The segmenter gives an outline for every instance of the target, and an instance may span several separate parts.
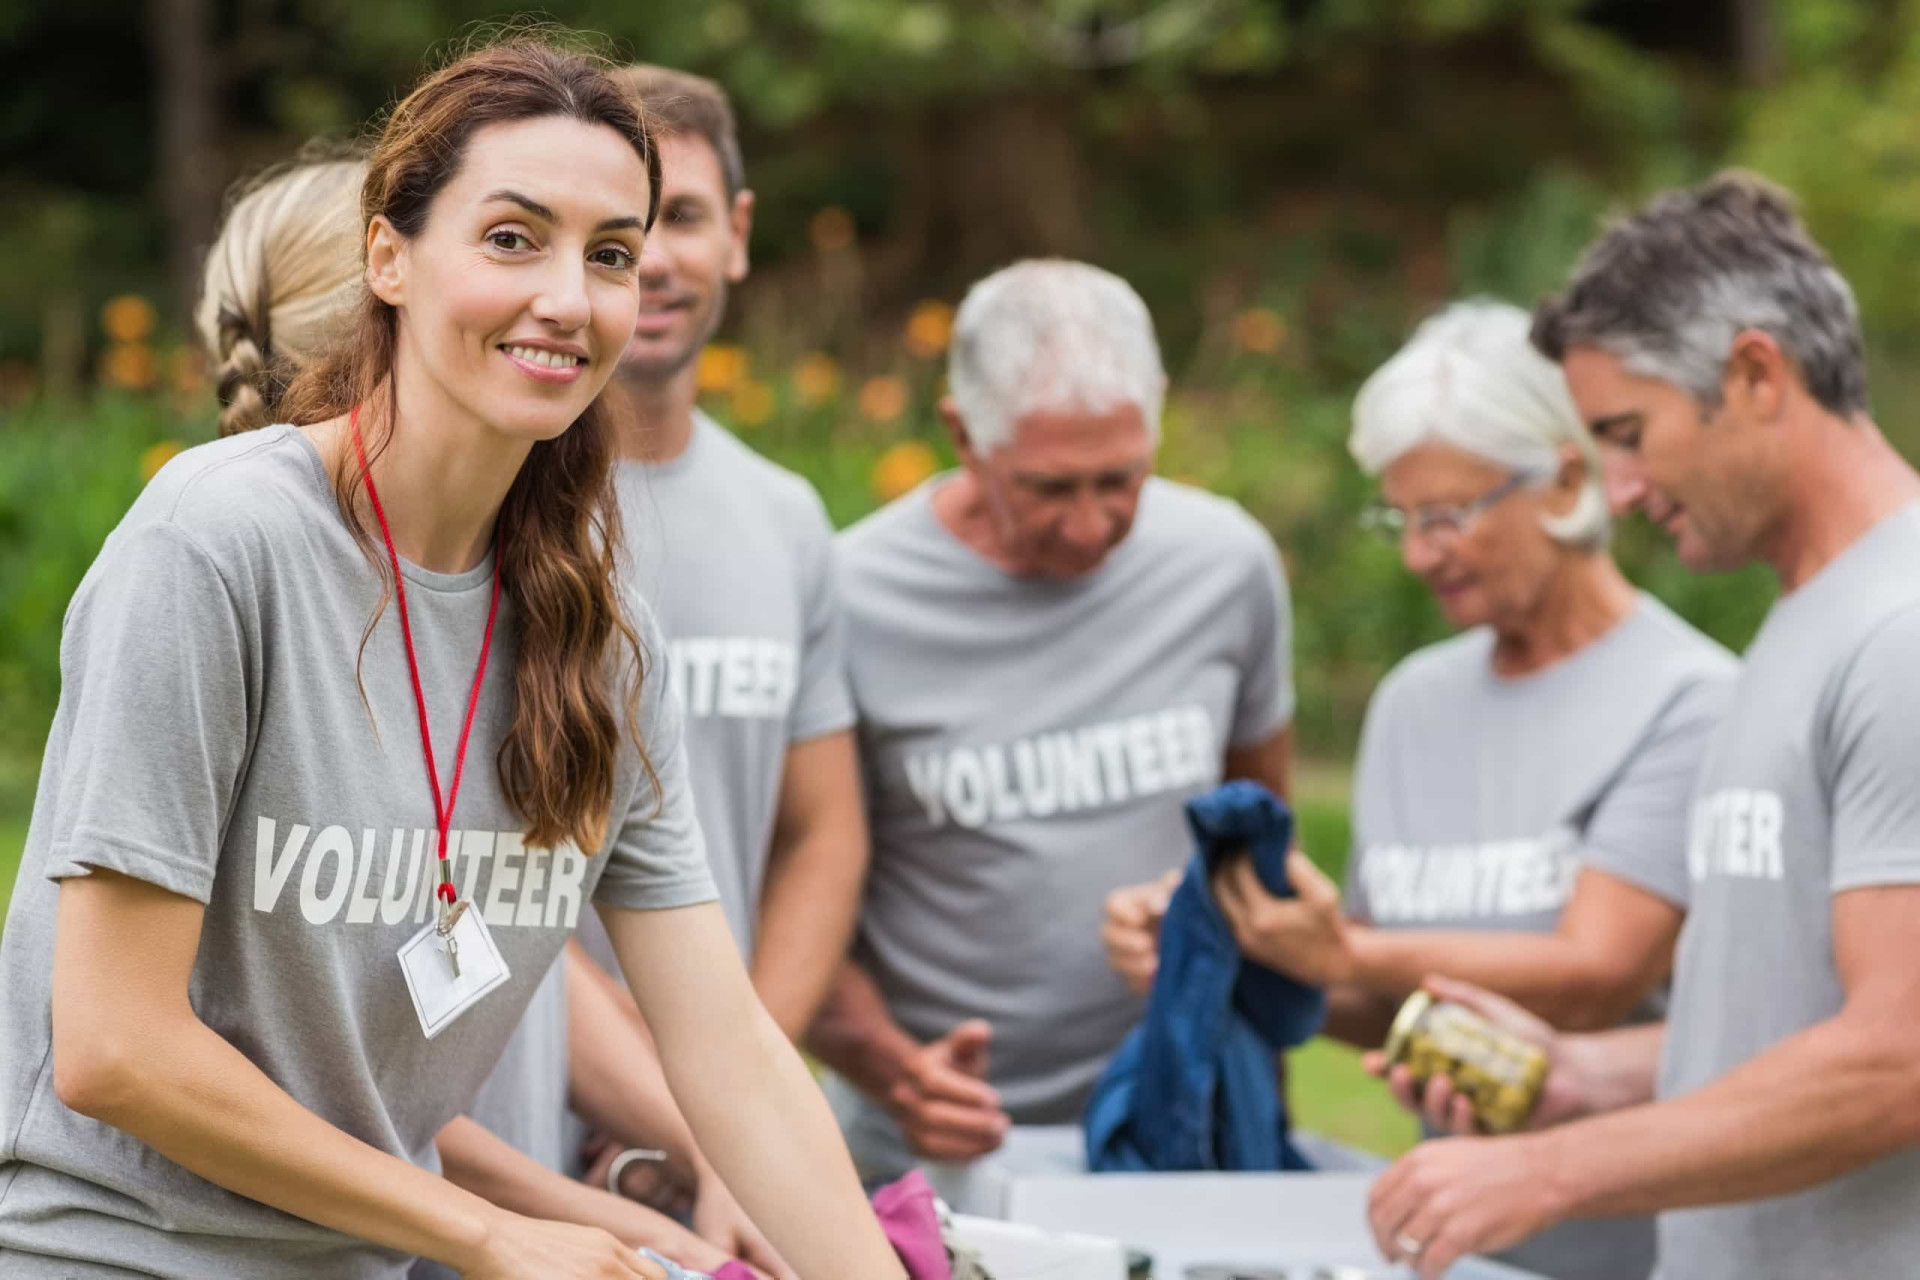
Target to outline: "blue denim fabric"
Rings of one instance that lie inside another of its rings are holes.
[[[1186,811],[1197,849],[1162,921],[1159,968],[1144,1020],[1123,1043],[1095,1088],[1084,1119],[1089,1167],[1096,1172],[1295,1170],[1309,1167],[1288,1139],[1289,1122],[1275,1075],[1275,1052],[1299,1045],[1317,1033],[1326,1016],[1325,994],[1241,957],[1228,923],[1211,896],[1210,873],[1232,854],[1249,852],[1262,884],[1275,895],[1291,896],[1284,865],[1292,840],[1293,816],[1285,804],[1258,784],[1235,780],[1190,801]]]

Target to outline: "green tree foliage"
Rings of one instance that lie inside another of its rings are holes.
[[[696,69],[721,79],[738,101],[758,209],[754,276],[736,295],[725,335],[739,366],[714,382],[709,405],[766,451],[812,476],[843,523],[880,501],[884,477],[938,455],[939,345],[902,339],[909,317],[1013,256],[1051,252],[1083,255],[1126,274],[1152,305],[1174,376],[1162,470],[1233,494],[1277,534],[1295,587],[1303,738],[1322,755],[1349,750],[1371,687],[1388,665],[1443,630],[1425,591],[1353,524],[1370,490],[1343,450],[1352,393],[1422,316],[1451,297],[1482,292],[1525,303],[1555,286],[1606,211],[1733,162],[1757,167],[1798,190],[1810,221],[1858,288],[1872,339],[1878,416],[1897,440],[1911,440],[1920,309],[1908,284],[1920,210],[1920,0],[1726,0],[1680,5],[1625,0],[548,0],[548,17],[605,34],[607,52]],[[25,249],[0,261],[0,723],[0,753],[30,779],[57,687],[58,617],[86,562],[140,483],[142,455],[158,441],[206,438],[212,406],[172,356],[184,299],[166,297],[167,182],[151,139],[161,83],[146,31],[110,0],[0,8],[0,42],[16,72],[0,120],[0,213]],[[432,62],[516,12],[511,6],[435,0],[205,0],[222,180],[282,157],[310,135],[354,133]],[[1657,536],[1629,521],[1618,550],[1634,576],[1730,645],[1744,643],[1769,598],[1762,574],[1703,579],[1684,574]],[[93,319],[110,296],[151,298],[164,319],[148,350],[112,346]],[[150,363],[164,372],[151,391],[53,395],[62,376],[137,383]]]

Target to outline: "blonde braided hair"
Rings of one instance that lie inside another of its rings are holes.
[[[353,320],[364,285],[359,202],[367,165],[358,159],[304,157],[246,183],[232,201],[220,233],[208,254],[195,321],[202,341],[214,363],[214,382],[221,407],[219,430],[223,437],[267,425],[276,415],[283,392],[297,370],[332,343]]]

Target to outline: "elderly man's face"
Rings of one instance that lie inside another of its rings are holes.
[[[981,484],[1003,554],[1019,574],[1060,579],[1077,577],[1094,570],[1130,531],[1144,482],[1153,467],[1154,441],[1141,407],[1131,403],[1102,411],[1044,410],[1029,412],[1016,420],[1011,440],[989,455],[969,451],[964,460]]]

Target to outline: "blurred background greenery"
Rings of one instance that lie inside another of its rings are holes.
[[[1352,393],[1420,317],[1451,297],[1484,293],[1526,303],[1555,285],[1606,210],[1737,163],[1786,183],[1859,293],[1871,340],[1876,413],[1910,452],[1920,388],[1920,296],[1909,279],[1920,219],[1920,0],[875,0],[550,0],[546,17],[605,34],[609,53],[708,72],[736,95],[759,213],[754,268],[701,372],[706,405],[757,448],[810,476],[844,524],[948,461],[933,412],[953,305],[972,279],[1018,255],[1085,256],[1129,277],[1153,306],[1174,379],[1161,470],[1236,497],[1275,533],[1294,589],[1306,832],[1317,857],[1337,871],[1345,856],[1345,766],[1369,692],[1388,665],[1444,631],[1424,590],[1353,524],[1369,489],[1343,452]],[[215,409],[184,321],[226,184],[316,136],[351,136],[455,40],[513,7],[435,0],[105,0],[0,6],[9,91],[0,118],[0,216],[16,250],[0,256],[0,896],[9,888],[57,688],[60,616],[100,541],[161,461],[211,433]],[[1618,551],[1634,577],[1727,644],[1744,644],[1770,597],[1760,573],[1697,580],[1637,521],[1622,530]],[[1369,1114],[1348,1128],[1377,1147],[1407,1140],[1391,1119]]]

